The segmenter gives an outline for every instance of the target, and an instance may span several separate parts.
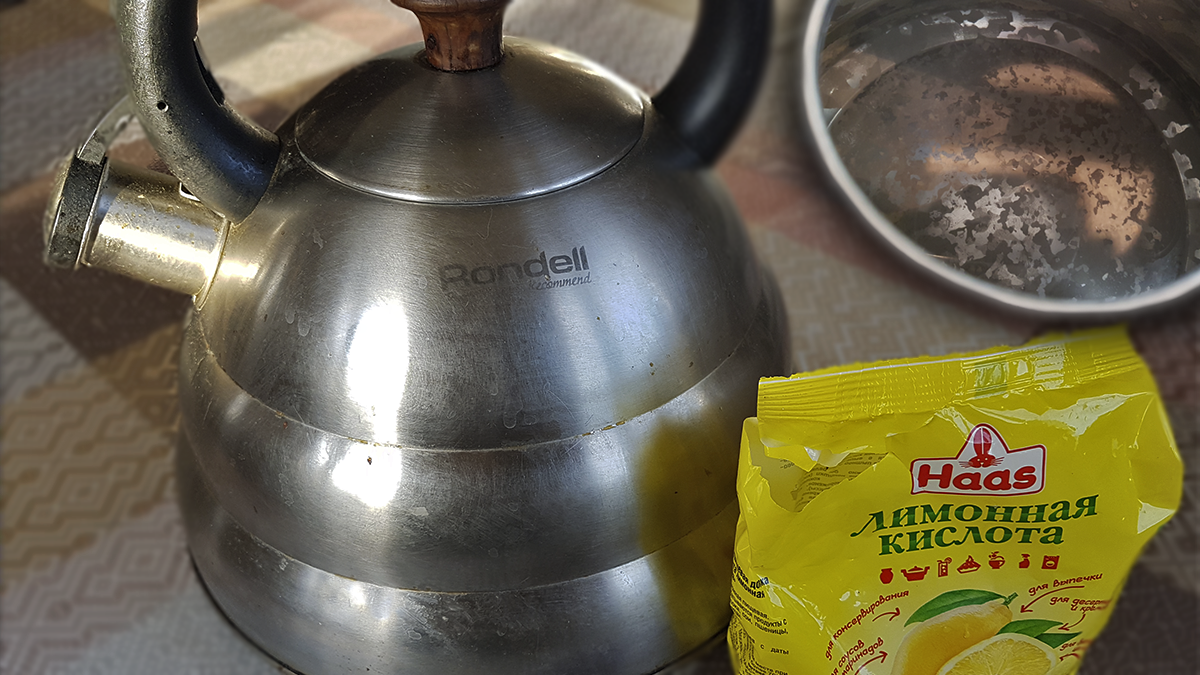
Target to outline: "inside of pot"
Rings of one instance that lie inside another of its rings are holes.
[[[829,132],[842,164],[884,219],[940,262],[994,285],[1048,299],[1102,300],[1134,296],[1172,284],[1200,266],[1200,67],[1187,60],[1188,39],[1164,21],[1157,36],[1134,31],[1131,19],[1107,15],[1101,2],[1085,15],[1080,8],[1031,3],[893,5],[851,0],[834,7],[821,57],[819,85]],[[1189,48],[1200,55],[1200,45],[1193,36]]]

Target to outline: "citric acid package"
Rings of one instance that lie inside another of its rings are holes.
[[[1046,337],[1021,348],[1001,348],[973,354],[840,367],[760,382],[757,417],[745,422],[738,482],[741,516],[737,532],[729,646],[738,674],[751,675],[1064,675],[1076,672],[1089,645],[1097,638],[1142,547],[1179,506],[1183,469],[1154,381],[1121,329]]]

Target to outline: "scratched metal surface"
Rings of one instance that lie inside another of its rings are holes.
[[[180,324],[189,299],[98,272],[55,274],[40,265],[40,221],[54,161],[80,140],[121,88],[114,33],[105,0],[1,0],[0,9],[0,315],[3,509],[0,671],[13,674],[276,673],[281,670],[224,623],[199,586],[184,549],[170,460],[177,419],[174,391]],[[1046,326],[989,314],[915,278],[887,256],[825,197],[809,158],[800,147],[793,121],[794,3],[781,1],[770,75],[750,121],[719,167],[765,260],[776,271],[789,307],[795,365],[802,370],[847,362],[977,349],[1023,341]],[[1131,324],[1132,335],[1159,382],[1188,466],[1183,508],[1150,546],[1133,572],[1110,627],[1092,650],[1082,673],[1191,675],[1200,669],[1197,651],[1200,547],[1200,311],[1193,306]],[[336,73],[373,54],[420,39],[414,19],[383,0],[202,0],[200,33],[219,80],[240,109],[270,127]],[[693,4],[687,0],[517,0],[509,11],[508,31],[555,42],[590,56],[652,92],[664,82],[687,44]],[[679,667],[687,675],[731,673],[721,645]],[[114,154],[151,166],[155,155],[135,131],[126,135]]]

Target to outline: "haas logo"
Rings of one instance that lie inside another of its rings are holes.
[[[1013,450],[1009,448],[999,432],[991,425],[981,424],[972,429],[956,457],[917,459],[912,462],[911,471],[913,483],[912,494],[927,493],[978,495],[1022,495],[1040,492],[1044,488],[1046,448],[1042,444]]]

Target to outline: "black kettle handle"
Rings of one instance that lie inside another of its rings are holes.
[[[119,32],[128,91],[146,134],[171,172],[208,207],[237,222],[249,214],[269,186],[280,152],[278,137],[245,118],[225,103],[223,94],[202,63],[195,38],[197,29],[197,0],[114,0],[113,5]]]
[[[771,36],[772,0],[702,0],[696,28],[689,47],[678,70],[667,84],[653,99],[656,108],[704,165],[714,163],[738,129],[753,100],[765,67]]]

